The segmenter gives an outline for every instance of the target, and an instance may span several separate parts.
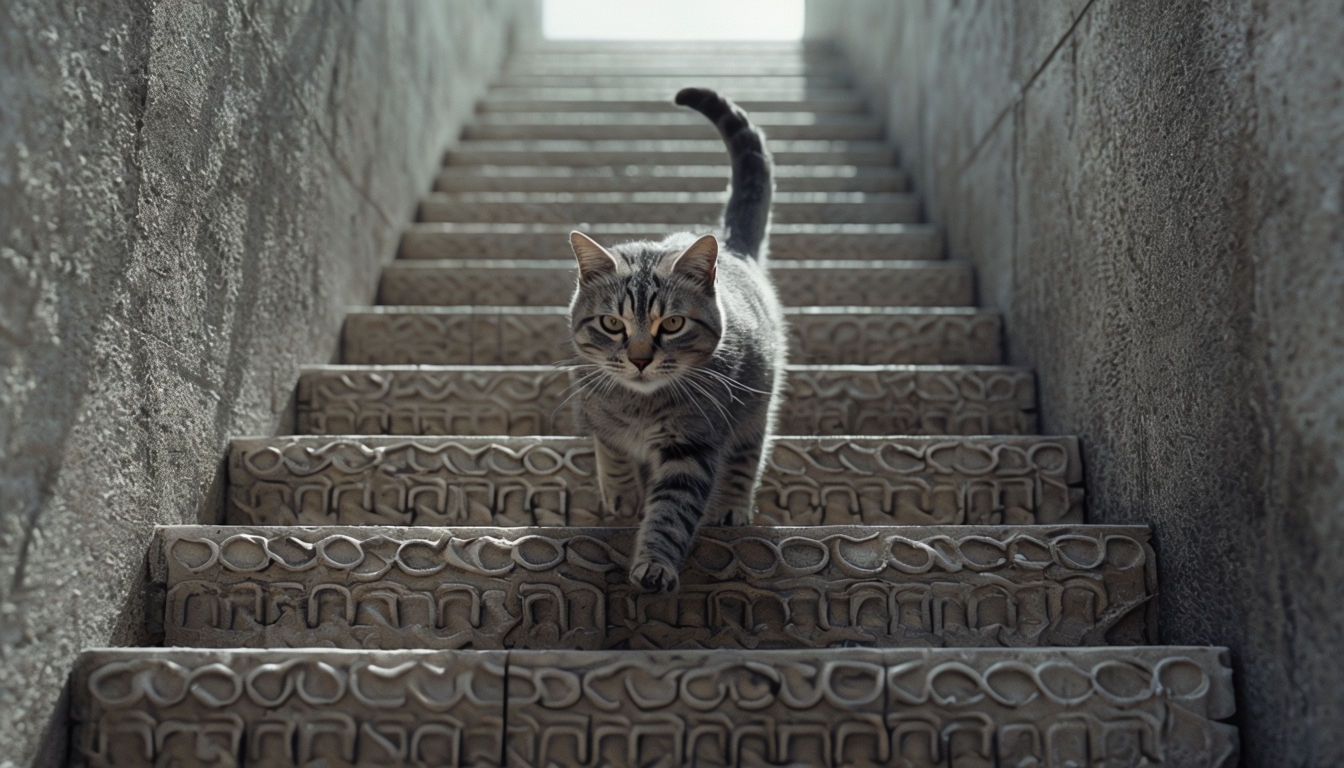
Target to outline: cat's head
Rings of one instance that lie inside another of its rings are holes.
[[[576,230],[569,237],[579,268],[579,282],[571,307],[571,327],[574,344],[583,362],[594,366],[613,381],[637,392],[651,392],[686,377],[694,378],[693,370],[710,360],[722,335],[722,316],[715,291],[716,265],[720,246],[712,234],[693,240],[670,240],[663,243],[631,243],[607,248]]]

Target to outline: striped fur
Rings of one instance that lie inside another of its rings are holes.
[[[574,348],[574,387],[580,423],[594,437],[602,498],[610,514],[641,516],[635,551],[631,553],[630,582],[655,594],[677,591],[680,570],[701,522],[740,524],[749,522],[779,395],[786,345],[782,308],[764,265],[773,174],[762,136],[738,107],[709,90],[687,89],[677,94],[677,103],[692,106],[715,122],[727,146],[732,166],[732,185],[723,220],[724,245],[713,235],[675,234],[659,242],[631,242],[607,247],[576,231],[570,237],[579,267],[579,281],[570,309]]]

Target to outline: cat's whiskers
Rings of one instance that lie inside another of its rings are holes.
[[[693,399],[692,402],[698,403],[700,399],[706,400],[714,407],[725,422],[731,423],[731,417],[728,411],[709,389],[706,383],[696,380],[694,375],[687,375],[679,380],[685,383],[688,388],[693,389],[700,395],[699,399]],[[687,369],[688,374],[694,373],[695,369]]]

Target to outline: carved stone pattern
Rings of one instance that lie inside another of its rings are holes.
[[[491,265],[480,262],[458,264],[435,262],[402,262],[384,268],[379,294],[380,303],[398,305],[564,306],[570,303],[578,272],[568,264],[554,268],[542,267],[546,262]],[[829,268],[801,267],[789,262],[779,262],[770,272],[785,306],[845,306],[858,304],[872,306],[970,306],[973,302],[973,275],[968,265],[935,263],[901,268]]]
[[[781,434],[830,435],[858,434],[891,435],[954,435],[1031,434],[1036,432],[1034,379],[1030,371],[1017,369],[969,368],[867,369],[845,373],[845,369],[805,368],[790,370],[784,408],[780,411],[779,430]]]
[[[727,186],[727,176],[721,172],[722,164],[710,166],[646,166],[615,169],[560,169],[537,166],[514,166],[506,169],[465,166],[446,167],[437,175],[434,187],[436,191],[600,192],[721,191]],[[831,173],[783,173],[787,171],[814,171],[810,166],[776,167],[777,190],[789,192],[905,192],[909,186],[907,175],[896,167],[864,168],[870,172],[848,176]],[[712,168],[717,172],[679,175],[667,171],[681,168],[701,169]]]
[[[230,450],[227,521],[232,524],[271,525],[631,525],[634,520],[605,518],[600,514],[591,441],[585,438],[478,439],[461,438],[317,440],[310,438],[235,440]],[[757,499],[758,522],[779,525],[848,524],[1006,524],[1083,523],[1082,478],[1076,440],[1069,438],[966,438],[776,439]]]
[[[496,765],[503,748],[506,653],[497,652],[467,654],[347,652],[299,653],[283,650],[228,654],[206,651],[187,651],[138,657],[135,651],[100,651],[84,655],[76,670],[72,766],[392,765]]]
[[[781,227],[775,227],[770,238],[770,258],[774,262],[803,259],[878,260],[939,260],[942,256],[942,235],[934,228],[915,228],[897,233],[779,231]],[[528,260],[564,258],[570,256],[564,231],[475,231],[470,229],[442,228],[422,224],[408,228],[403,234],[398,255],[403,259],[430,260],[462,258]],[[618,242],[643,239],[657,239],[672,231],[673,227],[651,228],[647,231],[622,228],[607,235],[600,226],[584,229],[601,241]]]
[[[596,148],[592,149],[537,146],[538,142],[519,143],[475,141],[463,143],[445,153],[445,164],[450,166],[469,165],[528,165],[535,164],[577,167],[605,167],[630,164],[673,164],[706,165],[726,162],[727,156],[720,143],[717,149],[703,150],[690,147],[698,142],[668,142],[673,145],[687,145],[686,149],[672,148],[650,151]],[[834,149],[784,149],[772,152],[776,163],[803,165],[827,163],[834,164],[875,165],[894,164],[896,159],[894,150],[884,147],[865,148],[863,142],[799,142],[793,144],[847,144],[851,146]],[[640,142],[616,142],[622,144],[634,145]],[[566,145],[574,142],[554,142],[559,145]]]
[[[567,374],[557,370],[481,368],[444,371],[386,370],[380,371],[308,371],[300,376],[296,404],[296,432],[300,434],[453,434],[508,435],[575,434],[572,409],[561,406],[569,385]]]
[[[419,206],[419,220],[425,222],[546,222],[570,225],[580,222],[669,223],[701,224],[712,228],[722,215],[724,203],[720,201],[661,203],[629,201],[596,203],[574,202],[476,202],[451,198],[440,193],[423,198]],[[777,202],[771,208],[772,221],[783,223],[917,223],[920,219],[920,205],[915,198],[877,202],[820,204]]]
[[[1054,646],[1142,644],[1155,638],[1155,570],[1145,528],[1101,526],[1018,530],[961,526],[870,529],[846,526],[803,528],[705,528],[681,574],[681,590],[672,597],[651,596],[631,587],[626,580],[634,528],[409,529],[405,528],[168,528],[158,532],[163,563],[155,577],[165,583],[165,639],[168,644],[219,647],[331,646],[353,648],[811,648],[848,646]]]
[[[561,403],[568,393],[568,374],[554,369],[484,367],[451,369],[315,369],[301,373],[297,395],[296,432],[302,434],[507,435],[576,434],[572,411]],[[1003,368],[801,368],[790,368],[779,420],[779,435],[954,435],[1031,434],[1036,432],[1033,377],[1029,371]]]
[[[469,312],[448,308],[438,312],[349,313],[345,319],[342,362],[349,364],[549,364],[569,356],[570,332],[564,308],[557,307],[554,313]],[[791,344],[790,361],[802,364],[993,364],[1000,361],[999,317],[991,313],[816,314],[788,313],[787,318]]]
[[[510,364],[537,365],[551,364],[572,354],[569,345],[570,334],[567,316],[558,308],[555,314],[521,314],[494,312],[382,313],[351,313],[347,315],[342,345],[342,361],[349,364],[463,364],[486,365]]]
[[[859,313],[833,314],[801,314],[788,316],[791,344],[790,361],[799,364],[994,364],[1000,361],[1000,317],[994,313],[937,314],[921,314],[910,312],[897,314]]]
[[[549,766],[634,765],[638,756],[664,755],[669,763],[737,766],[974,765],[1001,768],[1029,765],[1145,765],[1175,768],[1229,768],[1237,762],[1237,729],[1223,722],[1235,713],[1230,671],[1224,650],[1178,647],[1128,649],[1122,661],[1104,649],[988,649],[971,652],[946,649],[739,652],[735,651],[633,652],[614,657],[608,652],[559,651],[354,653],[334,651],[93,651],[79,659],[74,677],[72,765],[222,765],[267,763],[490,765]]]

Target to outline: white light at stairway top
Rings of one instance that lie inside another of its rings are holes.
[[[741,40],[796,40],[802,37],[804,22],[804,0],[543,0],[542,12],[543,34],[548,39]]]

